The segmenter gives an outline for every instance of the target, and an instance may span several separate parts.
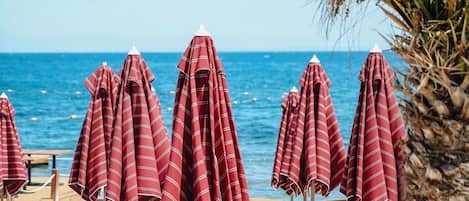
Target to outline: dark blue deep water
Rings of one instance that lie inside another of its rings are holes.
[[[126,53],[53,53],[50,54],[0,54],[0,91],[6,91],[16,110],[16,122],[19,132],[23,149],[67,149],[74,150],[79,134],[90,96],[82,81],[105,60],[117,73],[126,57]],[[232,101],[239,102],[233,107],[240,145],[249,182],[251,196],[277,198],[284,197],[282,192],[273,190],[270,186],[271,174],[274,155],[276,148],[278,130],[282,111],[280,106],[282,94],[290,90],[293,85],[298,86],[298,81],[312,54],[311,52],[251,52],[229,53],[222,52],[220,54],[227,76]],[[368,52],[318,52],[318,56],[332,82],[330,90],[345,144],[348,144],[359,88],[358,74]],[[178,72],[176,66],[183,53],[141,53],[157,78],[153,84],[162,105],[166,126],[171,129],[172,112],[167,108],[172,108],[174,96],[171,92],[175,89]],[[58,165],[63,175],[68,175],[73,155],[59,156]],[[386,53],[386,57],[393,67],[402,67],[399,57],[390,53]],[[43,176],[49,174],[50,170],[38,168],[33,170],[34,176]],[[341,197],[336,189],[330,197]],[[78,115],[76,119],[69,119],[69,115]],[[257,98],[257,102],[252,102],[253,98]],[[31,121],[34,116],[37,121]]]

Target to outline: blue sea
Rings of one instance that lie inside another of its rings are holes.
[[[83,85],[83,80],[105,60],[117,73],[124,61],[127,53],[68,53],[12,54],[2,53],[0,57],[0,91],[6,91],[16,110],[16,124],[18,128],[23,149],[65,149],[74,150],[89,102],[90,95]],[[282,111],[280,106],[283,94],[294,86],[298,87],[298,82],[313,52],[220,52],[220,56],[226,72],[232,101],[239,102],[232,105],[241,149],[249,183],[250,197],[281,198],[288,198],[283,192],[274,190],[270,186],[273,162]],[[348,145],[359,89],[358,74],[368,52],[318,52],[317,54],[332,83],[330,90],[345,144]],[[172,115],[170,110],[173,106],[174,96],[171,92],[175,90],[178,72],[176,66],[183,53],[141,53],[157,78],[152,83],[161,102],[165,122],[170,132]],[[63,176],[68,176],[72,158],[72,154],[58,157],[58,166]],[[402,61],[395,55],[386,51],[386,57],[392,67],[402,67]],[[51,173],[47,166],[33,169],[33,176],[45,176]],[[344,197],[336,190],[329,196],[333,198]],[[78,117],[70,120],[69,115]],[[323,200],[318,195],[317,200]]]

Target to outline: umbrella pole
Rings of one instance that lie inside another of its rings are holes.
[[[0,200],[2,201],[6,200],[7,201],[11,200],[10,199],[8,192],[5,187],[5,185],[1,190],[1,198]]]
[[[290,201],[291,201],[295,200],[293,198],[293,194],[291,194],[290,197]]]
[[[306,190],[303,194],[303,201],[307,201],[307,193]]]
[[[313,185],[315,184],[311,185],[310,191],[311,201],[315,201],[315,185]]]
[[[4,186],[0,191],[1,191],[1,198],[0,200],[2,201],[7,200],[5,201],[9,201],[13,200],[13,198],[8,192]]]

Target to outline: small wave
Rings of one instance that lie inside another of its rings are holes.
[[[76,119],[78,116],[74,114],[72,114],[67,117],[70,119]]]
[[[74,119],[80,118],[84,118],[84,115],[81,115],[71,114],[67,116],[53,117],[47,117],[41,118],[40,120],[45,121],[58,121]],[[36,117],[38,121],[39,119],[40,118],[38,118]]]

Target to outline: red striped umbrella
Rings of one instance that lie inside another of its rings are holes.
[[[277,147],[276,154],[274,162],[272,180],[271,185],[275,188],[280,188],[284,190],[288,195],[297,194],[295,195],[301,194],[302,191],[299,185],[300,181],[294,179],[289,177],[290,173],[290,169],[295,167],[290,167],[293,156],[292,155],[294,147],[295,134],[297,126],[299,111],[299,96],[297,88],[293,88],[285,99],[282,104],[283,112],[281,123],[279,131]]]
[[[160,103],[156,95],[152,90],[151,82],[155,79],[153,74],[137,50],[134,47],[129,53],[119,74],[121,81],[118,92],[116,108],[116,115],[112,135],[107,188],[106,193],[107,198],[115,201],[120,200],[132,201],[139,200],[149,200],[157,198],[161,198],[161,190],[160,186],[167,169],[170,146],[166,130],[160,108]]]
[[[303,149],[302,161],[299,160],[300,155],[299,151],[293,162],[301,168],[301,179],[303,183],[303,193],[306,193],[308,188],[312,188],[312,192],[321,194],[325,196],[329,194],[331,190],[339,185],[343,172],[343,168],[345,163],[346,155],[342,139],[329,90],[331,83],[316,56],[313,56],[300,81],[301,88],[300,93],[300,108],[297,134],[303,137],[304,144]],[[310,196],[314,199],[314,194]]]
[[[202,26],[185,52],[178,66],[180,73],[177,85],[175,101],[173,124],[172,145],[169,167],[163,190],[163,201],[216,201],[223,200],[227,201],[240,200],[249,201],[247,183],[240,152],[238,145],[238,141],[232,113],[225,73],[210,36]]]
[[[114,106],[116,102],[116,98],[118,86],[118,78],[110,67],[105,64],[103,64],[85,80],[84,84],[91,95],[91,99],[86,116],[81,131],[77,146],[69,178],[69,186],[86,200],[97,200],[98,191],[107,185],[107,161],[110,148],[110,139],[114,117]]]
[[[351,136],[344,176],[341,187],[341,191],[351,200],[377,201],[384,200],[391,200],[396,201],[403,198],[403,193],[399,191],[398,186],[399,180],[398,175],[401,175],[403,159],[403,151],[400,146],[402,140],[406,139],[405,130],[399,107],[393,92],[392,83],[394,80],[394,75],[383,55],[380,51],[373,51],[369,55],[360,73],[361,88]]]
[[[6,190],[10,194],[14,195],[14,194],[18,193],[21,188],[25,183],[27,179],[27,173],[17,129],[14,120],[15,111],[6,95],[3,92],[0,98],[0,189]]]

